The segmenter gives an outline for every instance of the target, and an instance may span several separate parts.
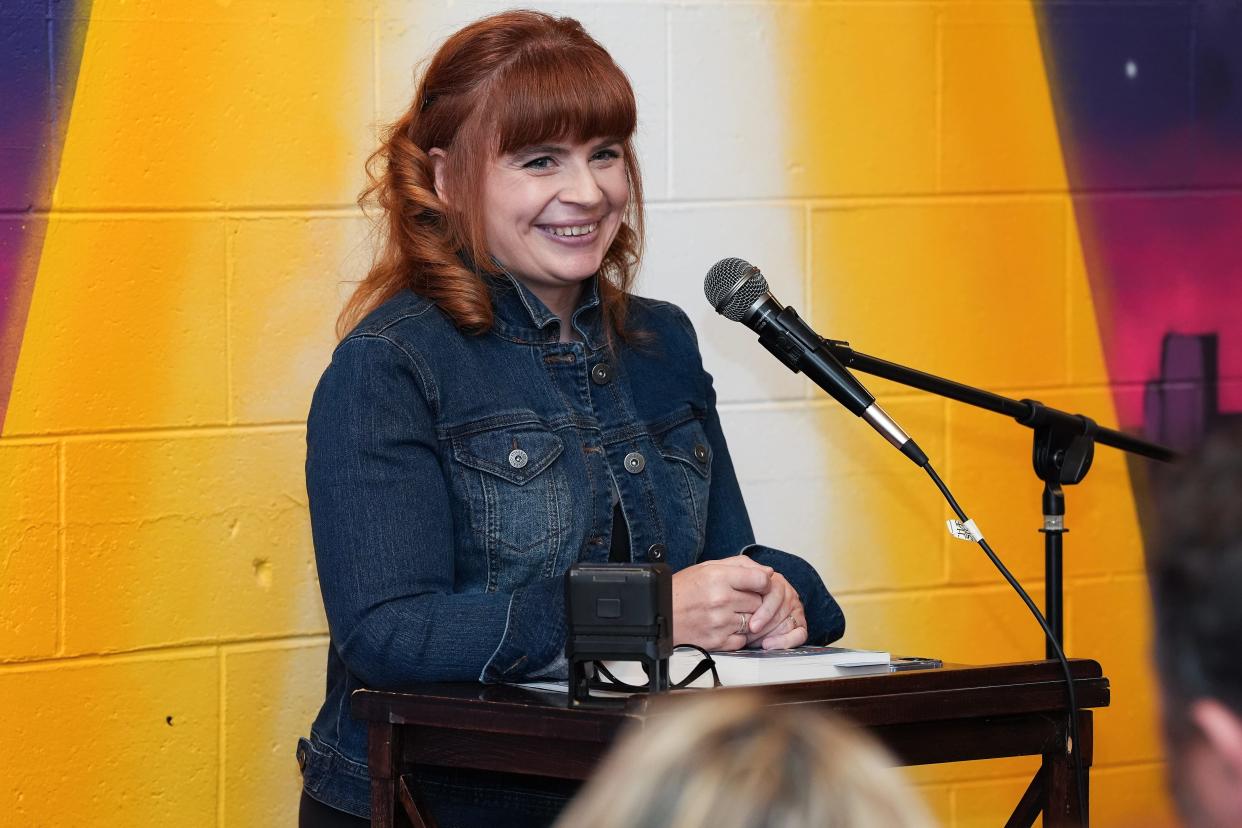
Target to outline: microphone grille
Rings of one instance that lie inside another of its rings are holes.
[[[720,314],[733,321],[742,321],[746,311],[761,297],[768,292],[768,284],[759,269],[741,258],[725,258],[710,268],[704,280],[704,292],[708,301]]]

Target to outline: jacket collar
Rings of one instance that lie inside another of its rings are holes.
[[[524,342],[555,343],[559,341],[561,321],[545,306],[541,300],[515,277],[504,271],[488,277],[491,289],[494,312],[493,330],[502,336]],[[571,317],[570,323],[589,349],[595,350],[603,346],[602,318],[599,309],[598,276],[593,276],[584,284],[579,303]]]

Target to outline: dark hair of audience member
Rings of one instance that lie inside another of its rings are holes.
[[[1214,698],[1242,716],[1242,459],[1242,428],[1212,434],[1198,453],[1159,488],[1160,515],[1159,540],[1148,563],[1153,602],[1155,655],[1165,696],[1166,725],[1174,742],[1182,736],[1187,722],[1178,713],[1196,698]]]

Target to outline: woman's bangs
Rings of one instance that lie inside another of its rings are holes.
[[[561,140],[580,142],[603,137],[625,140],[631,137],[636,127],[636,105],[631,87],[626,77],[607,55],[584,50],[563,51],[541,50],[518,58],[498,80],[497,87],[490,98],[496,108],[495,121],[500,153],[511,153],[529,146]]]

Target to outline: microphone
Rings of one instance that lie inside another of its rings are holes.
[[[860,416],[886,439],[920,468],[929,463],[926,454],[876,402],[874,397],[831,353],[820,336],[791,308],[783,306],[771,294],[766,280],[758,268],[739,258],[726,258],[711,267],[704,280],[704,291],[707,299],[717,312],[731,320],[741,322],[758,333],[760,343],[795,373],[802,372],[856,416]]]

